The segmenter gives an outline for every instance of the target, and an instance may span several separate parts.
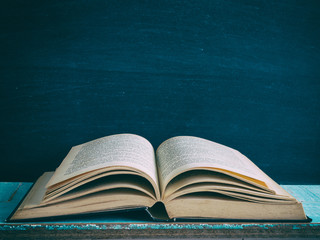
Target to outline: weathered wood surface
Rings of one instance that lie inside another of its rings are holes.
[[[262,237],[269,238],[320,238],[320,185],[281,185],[289,192],[302,201],[307,215],[314,220],[310,223],[251,223],[247,222],[243,223],[231,223],[201,222],[195,223],[191,222],[163,223],[159,223],[143,221],[130,221],[130,219],[113,219],[93,218],[83,220],[79,219],[57,222],[49,222],[11,223],[5,223],[4,221],[8,216],[31,186],[31,183],[0,183],[0,215],[1,219],[0,228],[0,239],[7,239],[24,238],[29,239],[55,239],[59,238],[76,239],[95,239],[118,238],[181,238],[237,238],[241,239],[246,238],[258,238]]]

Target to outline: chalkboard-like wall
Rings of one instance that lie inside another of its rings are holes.
[[[0,181],[33,181],[45,171],[54,170],[59,164],[72,146],[110,134],[129,132],[144,136],[156,147],[167,138],[178,135],[193,135],[219,142],[237,149],[246,155],[279,183],[320,183],[319,171],[320,167],[320,6],[319,1],[126,1],[32,1],[5,0],[0,3],[0,110],[0,150],[1,156]]]

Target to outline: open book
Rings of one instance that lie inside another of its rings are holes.
[[[301,203],[283,189],[246,157],[236,150],[214,142],[196,137],[182,136],[171,138],[162,143],[155,153],[151,143],[141,136],[130,134],[118,134],[97,139],[84,144],[73,147],[55,172],[44,173],[38,180],[12,216],[10,220],[19,220],[102,212],[143,208],[160,218],[166,216],[170,219],[205,219],[228,220],[305,220],[306,216]],[[160,202],[165,213],[160,213],[151,208]]]

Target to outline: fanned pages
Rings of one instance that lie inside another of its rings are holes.
[[[73,147],[55,172],[45,173],[41,176],[9,220],[14,221],[81,214],[138,209],[150,209],[149,213],[155,213],[160,201],[165,206],[158,215],[170,219],[252,220],[289,220],[306,221],[306,217],[301,203],[283,189],[246,157],[236,150],[214,142],[197,137],[185,136],[174,137],[162,143],[155,153],[151,143],[141,136],[131,134],[118,134],[101,138]]]

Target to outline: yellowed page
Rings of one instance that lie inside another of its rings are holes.
[[[245,201],[240,201],[236,199],[228,197],[219,196],[212,197],[210,193],[207,197],[204,195],[200,197],[195,195],[184,196],[168,202],[166,205],[166,209],[170,218],[199,218],[221,220],[231,219],[240,220],[240,219],[247,220],[305,220],[306,216],[303,209],[302,204],[298,202],[285,204],[281,203],[264,204]]]
[[[170,180],[175,176],[187,170],[195,168],[212,168],[223,169],[247,176],[262,181],[266,181],[266,178],[262,171],[247,158],[236,150],[220,144],[211,141],[196,137],[184,136],[180,136],[169,139],[161,144],[157,150],[157,160],[160,183],[162,192]]]
[[[238,187],[242,189],[248,189],[252,190],[256,192],[271,193],[271,190],[266,190],[237,179],[217,172],[201,171],[195,171],[191,172],[187,172],[184,174],[180,174],[166,186],[165,192],[161,198],[167,201],[167,198],[171,195],[184,189],[195,186],[210,184],[211,188],[213,186],[224,184],[229,186]]]
[[[109,171],[105,172],[101,173],[103,174],[99,174],[91,176],[91,174],[80,175],[83,176],[87,176],[85,177],[77,177],[75,181],[71,181],[61,187],[57,188],[50,192],[47,191],[43,200],[43,202],[47,202],[52,200],[53,199],[58,197],[61,195],[73,190],[74,189],[86,184],[90,182],[93,182],[99,179],[104,179],[105,182],[109,182],[109,179],[106,179],[107,176],[113,176],[120,175],[120,176],[125,178],[131,176],[129,175],[135,176],[139,176],[140,178],[141,174],[140,173],[124,171]],[[137,181],[133,179],[132,179],[135,184]],[[95,172],[91,172],[89,173],[94,173],[98,171],[93,171]],[[150,185],[151,187],[151,183],[148,181]],[[106,169],[101,169],[104,170]],[[105,183],[108,184],[110,183]],[[153,185],[152,188],[153,190]]]
[[[47,188],[56,184],[84,173],[103,168],[118,169],[124,168],[125,169],[131,169],[133,168],[146,173],[157,185],[158,181],[154,150],[151,144],[144,138],[140,136],[132,134],[118,134],[101,138],[73,147],[54,174],[46,186]]]

